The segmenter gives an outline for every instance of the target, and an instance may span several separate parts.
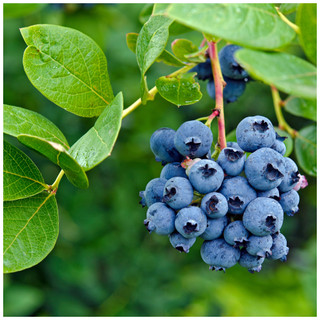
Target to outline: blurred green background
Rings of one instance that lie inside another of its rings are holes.
[[[147,233],[143,224],[147,208],[140,208],[138,194],[151,179],[159,176],[162,166],[155,159],[149,147],[150,136],[158,127],[169,127],[176,129],[185,121],[208,115],[213,105],[205,90],[206,83],[201,82],[203,97],[201,101],[191,106],[178,108],[157,95],[155,100],[141,107],[124,119],[122,129],[111,157],[88,173],[90,187],[86,190],[78,190],[65,179],[61,182],[57,197],[60,215],[60,234],[55,248],[44,261],[31,269],[4,276],[4,315],[9,316],[316,316],[316,180],[308,175],[309,187],[300,191],[300,212],[294,217],[286,217],[282,231],[287,238],[290,249],[287,263],[265,260],[261,273],[252,274],[238,265],[230,269],[226,273],[210,271],[200,256],[201,241],[197,241],[188,254],[182,254],[172,248],[167,237]],[[143,16],[138,17],[145,4],[100,4],[86,8],[73,4],[60,7],[56,5],[10,5],[4,7],[4,103],[35,110],[52,120],[64,133],[71,145],[93,125],[95,119],[84,119],[67,112],[48,101],[29,82],[23,70],[22,58],[25,45],[18,28],[40,23],[58,24],[78,29],[93,38],[103,49],[108,60],[108,68],[114,93],[123,92],[126,107],[139,98],[139,87],[140,75],[135,56],[126,46],[126,32],[139,32]],[[258,114],[268,117],[277,125],[270,90],[267,86],[257,82],[249,82],[245,94],[236,102],[225,106],[226,132],[232,131],[243,117]],[[5,137],[26,152],[40,168],[48,184],[54,181],[59,169],[44,158],[20,144],[14,139]],[[172,72],[174,68],[156,63],[148,72],[148,81],[150,89],[158,77]],[[286,119],[296,130],[311,122],[285,113]],[[174,38],[189,38],[199,45],[202,39],[201,33],[190,32],[169,38],[168,47]],[[296,44],[285,49],[303,57],[303,53]],[[212,127],[216,137],[216,126]]]

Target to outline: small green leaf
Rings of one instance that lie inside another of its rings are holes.
[[[121,91],[114,99],[110,105],[99,117],[93,127],[72,146],[69,153],[75,158],[86,171],[91,169],[97,165],[110,155],[119,133],[121,125],[123,106],[123,96]]]
[[[315,125],[310,125],[300,130],[298,135],[295,141],[295,151],[297,158],[299,166],[308,174],[312,176],[317,176],[317,133],[316,135],[317,130]]]
[[[186,73],[180,76],[172,77],[160,77],[156,82],[156,86],[158,90],[160,95],[165,99],[174,104],[178,106],[185,105],[189,105],[194,103],[198,101],[202,98],[202,94],[200,90],[200,85],[195,81],[194,77],[196,73]]]
[[[304,3],[299,5],[297,11],[296,20],[296,24],[300,27],[299,40],[303,48],[306,55],[312,63],[316,64],[317,58],[317,3]]]
[[[20,199],[32,196],[41,192],[48,187],[45,183],[41,173],[32,160],[24,153],[9,143],[4,140],[3,159],[3,200],[8,201]]]
[[[151,98],[148,94],[147,84],[146,81],[145,74],[150,67],[159,57],[164,50],[168,41],[169,33],[168,29],[172,21],[170,18],[163,16],[159,15],[155,15],[150,17],[146,24],[142,27],[138,37],[137,42],[136,52],[137,60],[141,73],[141,92],[142,102],[146,103],[147,100]]]
[[[315,121],[317,121],[317,100],[303,99],[295,97],[290,97],[287,101],[285,105],[285,110],[290,113],[297,116],[306,118]]]
[[[286,137],[287,138],[283,141],[286,147],[286,151],[284,156],[287,157],[292,153],[293,147],[293,140],[291,136],[290,136],[288,132],[282,130],[277,127],[274,127],[275,131],[282,137]]]
[[[91,117],[98,116],[110,102],[113,98],[112,89],[109,80],[106,57],[100,47],[90,38],[84,34],[76,30],[60,26],[50,25],[36,25],[21,29],[21,33],[25,41],[28,46],[24,52],[23,63],[26,74],[33,85],[45,96],[54,103],[68,111],[80,116],[87,117]]]
[[[317,81],[316,77],[317,71],[314,65],[296,56],[284,53],[269,53],[256,51],[248,49],[241,49],[236,52],[235,56],[237,60],[253,77],[269,85],[273,85],[282,91],[295,96],[310,99],[315,99],[317,95]]]
[[[37,264],[47,256],[53,248],[56,242],[58,236],[59,224],[58,210],[55,195],[44,192],[34,196],[14,201],[6,201],[3,205],[3,228],[4,232],[3,245],[3,269],[4,273],[9,273],[23,270],[31,267]]]
[[[171,48],[172,47],[173,52],[176,57],[182,61],[189,62],[201,62],[205,61],[205,58],[201,59],[201,58],[193,55],[199,51],[198,47],[193,44],[190,40],[184,39],[177,39],[172,42]]]
[[[134,53],[136,53],[136,47],[137,39],[139,34],[137,33],[133,33],[133,32],[131,33],[127,33],[126,36],[126,42],[129,49]]]
[[[295,36],[295,32],[284,22],[280,18],[275,8],[272,4],[268,4],[224,3],[215,4],[211,3],[200,4],[190,3],[176,3],[169,5],[166,11],[169,17],[198,31],[221,38],[236,44],[254,48],[270,50],[285,46],[291,42]]]
[[[285,15],[287,15],[296,11],[298,6],[298,3],[282,3],[279,8],[280,11]]]
[[[18,140],[25,145],[37,151],[59,166],[65,173],[69,181],[74,185],[79,188],[83,189],[88,188],[89,184],[88,179],[83,169],[76,160],[72,158],[66,149],[60,144],[53,142],[31,135],[22,134],[17,136]]]
[[[16,137],[20,134],[27,134],[39,137],[44,139],[50,141],[61,144],[67,149],[69,149],[68,143],[65,137],[61,131],[49,120],[43,116],[37,113],[30,110],[5,104],[3,112],[3,132],[12,136]]]

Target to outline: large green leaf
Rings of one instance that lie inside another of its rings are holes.
[[[4,105],[3,116],[3,132],[12,136],[16,137],[20,134],[27,134],[39,137],[52,142],[58,143],[62,145],[67,149],[69,149],[68,143],[65,137],[61,131],[49,120],[43,116],[33,111],[18,107],[8,105]]]
[[[72,146],[70,150],[70,153],[86,171],[91,169],[97,165],[110,155],[119,133],[121,125],[123,106],[123,96],[121,91],[114,99],[108,108],[106,108],[96,121],[93,127]]]
[[[190,3],[186,4],[178,3],[173,3],[167,9],[167,14],[172,18],[184,24],[197,30],[229,41],[237,44],[249,47],[263,49],[275,49],[289,44],[295,36],[295,32],[285,23],[280,18],[275,8],[272,4],[221,3],[217,4],[210,3],[200,4]]]
[[[5,201],[21,199],[32,196],[39,193],[48,187],[45,183],[41,173],[32,160],[24,153],[9,143],[4,140],[3,159],[3,200]]]
[[[287,101],[285,105],[285,110],[290,113],[297,116],[306,118],[315,121],[317,121],[317,100],[303,99],[295,97],[290,97]]]
[[[282,14],[287,15],[296,11],[299,4],[297,3],[282,3],[279,8]]]
[[[156,82],[156,86],[160,95],[165,99],[178,106],[185,105],[189,105],[194,103],[198,101],[202,98],[202,94],[200,90],[200,85],[195,81],[194,77],[196,73],[188,73],[173,77],[160,77]]]
[[[303,3],[298,6],[296,18],[296,24],[300,27],[299,39],[302,46],[306,55],[312,63],[316,64],[317,58],[317,3]]]
[[[89,184],[86,174],[83,169],[80,165],[68,152],[62,145],[54,142],[48,141],[44,139],[30,135],[22,134],[17,136],[18,140],[25,145],[37,151],[59,166],[65,173],[69,181],[74,185],[79,188],[83,189],[88,188]]]
[[[9,273],[19,271],[33,266],[37,264],[45,258],[53,248],[58,237],[59,223],[57,203],[54,195],[44,192],[34,196],[14,201],[6,201],[3,205],[3,228],[4,232],[3,247],[3,269],[4,273]]]
[[[98,116],[113,99],[113,95],[107,70],[107,61],[103,52],[100,48],[91,38],[76,30],[60,26],[50,25],[36,25],[21,29],[21,33],[25,41],[28,46],[25,51],[23,59],[24,68],[27,75],[32,84],[45,96],[54,103],[68,111],[84,117],[91,117]]]
[[[315,99],[317,94],[317,82],[316,75],[317,71],[314,65],[296,56],[284,53],[269,53],[246,49],[240,49],[235,54],[236,58],[250,74],[250,75],[269,85],[273,85],[282,91],[295,96],[310,99]]]
[[[152,98],[148,94],[148,89],[145,74],[150,67],[159,57],[164,50],[166,46],[168,40],[169,34],[169,27],[173,20],[167,17],[160,15],[152,15],[142,28],[137,39],[136,50],[137,61],[141,72],[141,94],[142,102],[146,103],[147,100]]]
[[[299,166],[308,174],[312,176],[317,176],[317,144],[316,146],[317,140],[317,131],[315,125],[310,125],[300,130],[298,136],[295,141],[295,151],[297,158]]]

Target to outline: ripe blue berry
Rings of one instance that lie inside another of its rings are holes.
[[[148,204],[146,204],[146,200],[144,195],[144,191],[140,191],[139,194],[140,198],[141,196],[141,201],[140,199],[139,204],[141,204],[142,207],[144,207]]]
[[[197,72],[197,73],[196,77],[200,80],[203,80],[212,79],[213,76],[212,71],[211,62],[209,58],[205,61],[206,62],[200,63],[190,70],[190,72]]]
[[[210,265],[210,269],[215,270],[221,270],[225,271],[225,269],[233,266],[237,263],[240,258],[240,250],[237,248],[235,248],[226,243],[224,239],[215,239],[208,241],[204,241],[201,247],[201,256],[204,262]]]
[[[283,137],[279,136],[277,132],[276,133],[276,138],[275,143],[270,147],[279,153],[280,153],[283,157],[286,152],[286,146],[283,141],[288,137]]]
[[[249,203],[243,215],[243,223],[246,229],[256,236],[265,236],[279,231],[283,223],[283,219],[284,215],[281,205],[275,200],[270,198],[258,197]]]
[[[278,188],[274,188],[266,191],[261,191],[257,193],[257,196],[260,197],[264,197],[271,198],[278,201],[280,200],[280,194]]]
[[[255,256],[263,257],[267,257],[271,255],[271,249],[273,242],[273,240],[271,235],[263,236],[259,236],[251,235],[248,240],[248,242],[246,248],[247,252],[252,255]]]
[[[155,178],[150,181],[146,186],[146,188],[144,192],[144,196],[146,205],[149,207],[154,203],[163,201],[162,200],[164,188],[164,187],[167,181],[166,179],[159,178]]]
[[[189,172],[189,179],[192,185],[199,193],[203,194],[215,191],[220,187],[224,178],[224,174],[221,168],[215,161],[203,159],[199,161],[192,165]]]
[[[176,232],[173,232],[169,237],[170,242],[174,248],[181,252],[183,252],[188,253],[193,244],[194,244],[196,240],[195,236],[194,238],[187,238],[183,237],[180,233]]]
[[[273,260],[277,260],[279,259],[284,262],[287,260],[287,255],[289,251],[289,249],[287,246],[287,241],[284,235],[280,233],[279,233],[272,235],[273,241],[273,243],[271,249],[272,254],[267,258],[269,258]]]
[[[168,207],[164,203],[158,202],[151,205],[148,210],[146,219],[144,221],[145,226],[150,233],[154,231],[156,233],[160,235],[169,235],[174,231],[175,227],[175,220],[176,216],[174,210]]]
[[[227,142],[227,147],[228,147],[242,151],[243,151],[240,147],[237,142],[229,142],[231,141]]]
[[[174,143],[176,148],[183,156],[187,156],[191,158],[201,157],[206,155],[210,150],[212,144],[213,138],[212,132],[206,125],[201,122],[196,120],[192,120],[184,123],[179,127],[175,135],[174,139]]]
[[[205,230],[205,231],[199,236],[205,240],[211,240],[219,238],[223,233],[224,230],[228,223],[228,219],[227,216],[224,216],[220,218],[211,219],[207,219],[207,226]]]
[[[287,157],[284,157],[285,170],[284,171],[284,177],[281,183],[278,188],[279,188],[280,192],[287,192],[291,190],[295,187],[299,180],[299,173],[298,168],[295,162],[291,159]]]
[[[201,208],[206,214],[208,218],[214,219],[222,217],[226,215],[228,211],[228,203],[226,199],[221,193],[216,192],[212,192],[207,194],[203,197],[203,198],[201,202]]]
[[[267,147],[271,147],[275,142],[276,138],[276,134],[272,124],[268,118],[261,116],[253,116],[244,118],[238,125],[236,129],[236,136],[238,145],[246,152],[253,152],[260,148]]]
[[[239,261],[239,265],[241,265],[243,267],[247,268],[250,273],[259,272],[260,272],[262,267],[262,263],[264,262],[264,257],[254,256],[243,250],[241,253],[241,255]]]
[[[174,163],[169,163],[164,166],[161,172],[160,177],[161,178],[167,179],[167,180],[174,177],[182,177],[187,178],[187,176],[185,172],[185,170],[181,165],[181,163],[177,162],[172,162]]]
[[[230,147],[227,147],[222,150],[221,151],[218,157],[217,162],[227,175],[234,176],[235,176],[239,175],[242,171],[244,167],[245,159],[245,154],[244,152]]]
[[[292,190],[289,191],[281,194],[280,200],[279,202],[282,207],[283,211],[289,216],[292,216],[299,211],[298,205],[300,200],[300,198],[298,192],[292,189]]]
[[[225,241],[229,244],[236,247],[242,246],[246,246],[246,244],[248,241],[249,233],[247,229],[243,225],[242,221],[238,220],[228,224],[223,233]]]
[[[193,189],[188,179],[181,177],[173,177],[166,182],[164,187],[162,200],[172,208],[176,210],[182,209],[192,203],[193,197]]]
[[[225,178],[219,191],[221,193],[227,198],[228,204],[229,212],[235,214],[242,214],[247,206],[251,201],[257,197],[256,191],[250,186],[246,178],[239,176],[234,177],[227,177]]]
[[[179,211],[176,217],[175,224],[176,229],[183,237],[188,238],[193,238],[198,236],[202,234],[205,230],[207,226],[207,218],[205,214],[201,209],[197,207],[192,206],[190,207],[184,208]]]
[[[173,129],[167,128],[160,128],[153,133],[150,139],[150,147],[156,158],[160,159],[165,162],[180,162],[182,159],[182,157],[176,149],[174,145],[174,138],[176,133]]]
[[[240,65],[235,59],[234,54],[237,50],[241,49],[241,47],[236,45],[228,45],[224,47],[223,47],[219,53],[219,59],[221,67],[221,70],[223,75],[233,79],[243,79],[247,77],[248,77],[248,72],[240,66]]]
[[[249,183],[256,189],[263,191],[269,190],[279,186],[284,179],[285,169],[285,162],[283,157],[277,152],[270,148],[261,148],[249,155],[245,163],[245,173]]]

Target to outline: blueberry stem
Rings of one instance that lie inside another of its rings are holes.
[[[300,34],[300,29],[297,25],[293,23],[289,20],[287,18],[284,14],[279,11],[279,7],[276,7],[277,12],[281,19],[283,21],[289,26],[298,34]]]
[[[278,126],[280,129],[285,131],[289,133],[292,138],[294,138],[298,136],[298,132],[294,129],[289,126],[284,117],[281,109],[283,104],[283,100],[282,102],[278,89],[273,86],[271,86],[271,89],[274,106],[275,111],[277,119],[279,124]]]
[[[137,100],[123,111],[122,115],[122,119],[132,112],[141,105],[142,101],[141,102],[141,98],[140,98]],[[183,74],[187,72],[194,67],[194,64],[190,64],[190,65],[185,66],[166,76],[166,77],[171,78],[169,77],[174,77],[180,74]],[[158,91],[156,86],[153,87],[153,88],[148,91],[148,94],[154,97],[157,93]]]
[[[209,128],[214,117],[217,116],[213,113],[219,112],[218,121],[218,137],[219,145],[221,150],[226,147],[225,124],[224,116],[223,99],[223,89],[225,85],[225,82],[222,75],[218,54],[217,42],[209,41],[207,46],[209,46],[208,51],[211,62],[212,70],[214,79],[216,96],[215,103],[215,108],[213,112],[209,117],[206,124]]]

